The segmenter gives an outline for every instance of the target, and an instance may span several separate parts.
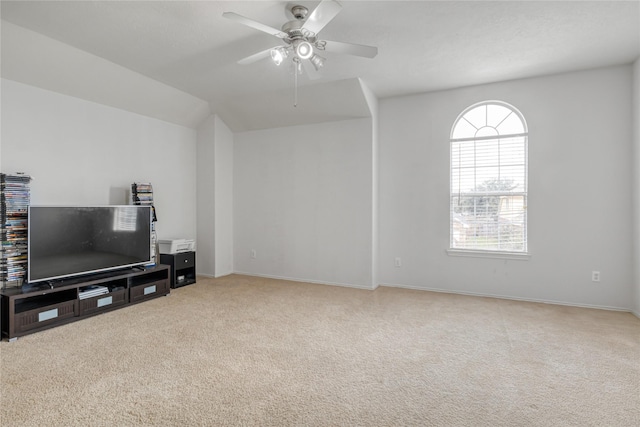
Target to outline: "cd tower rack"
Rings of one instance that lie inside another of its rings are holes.
[[[158,241],[155,226],[157,220],[153,197],[153,188],[151,183],[141,183],[135,182],[131,184],[131,193],[132,203],[135,205],[146,205],[151,206],[152,215],[151,230],[151,264],[159,264],[159,258]]]
[[[3,288],[21,286],[26,279],[28,255],[28,209],[30,201],[30,190],[29,185],[32,177],[21,173],[13,174],[0,173],[0,237],[1,241],[0,254],[0,282]]]

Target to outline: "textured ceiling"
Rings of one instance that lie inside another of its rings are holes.
[[[280,44],[279,39],[223,18],[221,13],[231,11],[277,28],[290,19],[283,1],[44,1],[2,1],[1,12],[3,20],[39,33],[164,83],[206,101],[235,131],[361,116],[365,109],[361,96],[354,96],[350,79],[359,79],[380,98],[619,64],[630,63],[640,56],[640,1],[502,1],[342,1],[343,9],[319,34],[324,39],[377,46],[380,54],[374,59],[328,54],[321,80],[310,81],[304,75],[300,79],[299,105],[293,114],[293,76],[286,67],[276,67],[268,59],[249,65],[238,65],[236,61],[251,54]],[[319,2],[297,2],[313,9]]]

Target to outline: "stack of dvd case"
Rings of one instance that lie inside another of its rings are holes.
[[[151,206],[152,213],[151,234],[151,261],[150,265],[158,264],[159,256],[158,240],[155,228],[155,223],[157,219],[154,203],[153,194],[153,188],[150,182],[135,182],[131,184],[132,205],[147,205]]]
[[[135,204],[146,204],[153,205],[153,191],[151,183],[133,183],[131,186],[133,200]]]
[[[22,174],[8,174],[0,173],[0,237],[1,241],[0,254],[0,281],[3,288],[10,286],[21,286],[26,277],[28,256],[28,209],[30,201],[30,192],[29,185],[32,177]]]

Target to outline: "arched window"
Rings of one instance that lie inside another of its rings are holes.
[[[527,152],[528,134],[526,122],[521,113],[511,105],[497,101],[487,101],[470,106],[458,117],[453,126],[450,141],[450,249],[492,252],[527,253]]]

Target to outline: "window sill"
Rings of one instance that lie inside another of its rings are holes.
[[[447,249],[447,255],[452,256],[468,257],[485,258],[504,259],[519,260],[526,261],[530,259],[531,255],[527,253],[512,252],[496,251],[468,250],[460,249]]]

